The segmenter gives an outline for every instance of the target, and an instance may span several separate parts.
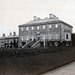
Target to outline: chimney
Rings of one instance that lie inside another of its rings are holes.
[[[39,16],[38,18],[37,16],[37,20],[40,20]]]
[[[16,36],[16,32],[14,30],[13,35],[14,36]]]
[[[34,16],[34,21],[37,20],[37,16]]]
[[[53,18],[54,15],[53,14],[49,14],[49,18]]]
[[[10,36],[12,36],[12,33],[10,31]]]
[[[5,37],[5,34],[3,34],[3,37]]]
[[[54,16],[56,15],[50,14],[49,15],[49,19],[53,19],[58,20],[58,17]]]
[[[45,17],[45,19],[48,19],[48,17]]]

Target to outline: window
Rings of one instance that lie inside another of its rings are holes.
[[[23,42],[24,39],[22,35],[21,39]]]
[[[49,25],[49,28],[51,28],[51,25]]]
[[[42,39],[45,40],[45,35],[42,35]]]
[[[28,27],[26,27],[26,30],[28,30]]]
[[[34,30],[34,27],[32,27],[32,30]]]
[[[49,34],[49,39],[51,39],[51,34]]]
[[[56,39],[58,39],[58,34],[56,34]]]
[[[43,29],[45,29],[45,25],[44,24]]]
[[[66,34],[66,39],[68,39],[68,34]]]
[[[39,30],[39,26],[37,26],[37,30]]]
[[[28,36],[26,36],[26,40],[28,40]]]
[[[57,25],[56,23],[55,28],[58,28],[58,24]]]
[[[32,42],[34,40],[34,36],[32,36]]]
[[[21,31],[23,31],[23,27],[22,26]]]

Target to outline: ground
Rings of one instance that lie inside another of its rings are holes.
[[[53,70],[43,74],[41,75],[75,75],[75,62],[73,62],[71,63],[66,65]]]
[[[48,71],[50,71],[54,69],[69,63],[74,61],[75,59],[75,49],[74,51],[75,47],[68,47],[68,49],[55,51],[51,52],[41,53],[30,55],[17,56],[13,56],[5,57],[7,56],[1,57],[0,58],[0,75],[39,75],[44,73]]]

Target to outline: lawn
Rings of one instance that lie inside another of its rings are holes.
[[[74,61],[75,59],[75,47],[69,47],[65,48],[62,49],[58,48],[59,49],[61,49],[56,51],[56,48],[52,48],[55,50],[53,51],[49,52],[51,51],[41,52],[40,54],[40,52],[36,54],[31,54],[19,56],[8,56],[0,57],[0,75],[39,75],[43,73],[54,69],[67,64]]]

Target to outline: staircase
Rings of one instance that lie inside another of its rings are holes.
[[[27,42],[24,46],[23,44],[22,48],[24,48],[32,41]]]
[[[35,48],[40,47],[40,42],[39,44],[40,40],[36,41],[31,47],[31,48]]]
[[[32,46],[36,41],[31,41],[29,42],[22,47],[23,48],[31,48]]]
[[[28,46],[29,48],[33,47],[31,46],[34,45],[36,41],[33,41],[29,43]]]

